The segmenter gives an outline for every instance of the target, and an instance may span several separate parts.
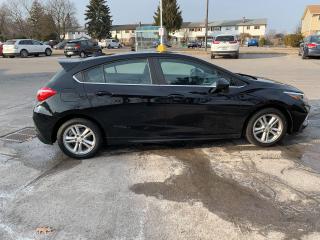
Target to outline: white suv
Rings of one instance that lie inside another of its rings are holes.
[[[240,45],[237,36],[233,35],[218,35],[212,43],[211,48],[211,59],[214,59],[216,55],[217,56],[231,56],[235,58],[239,58],[239,51]]]
[[[52,54],[52,50],[50,46],[42,43],[38,41],[30,39],[16,39],[12,40],[9,40],[3,44],[3,57],[11,57],[20,56],[24,58],[29,56],[30,55],[38,56],[41,54],[45,54],[43,55],[49,56]]]
[[[109,48],[107,49],[116,48],[121,48],[122,46],[120,42],[118,40],[114,39],[105,39],[98,43],[101,48]]]

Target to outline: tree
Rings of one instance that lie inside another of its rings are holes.
[[[101,39],[106,38],[110,38],[111,36],[112,21],[110,13],[110,9],[105,0],[90,0],[90,2],[88,6],[87,4],[87,9],[85,14],[86,18],[85,17],[87,29],[90,36],[101,41]]]
[[[59,39],[60,40],[64,40],[65,38],[66,32],[79,27],[79,25],[75,16],[75,7],[73,3],[69,0],[48,0],[47,6],[46,7],[48,15],[51,17],[55,25],[55,32]]]
[[[168,33],[173,32],[181,28],[183,21],[182,15],[182,11],[180,10],[180,6],[178,5],[176,0],[163,0],[163,24],[165,27]],[[154,21],[156,26],[160,26],[160,6],[159,6],[156,11],[154,17]]]
[[[28,22],[31,28],[32,37],[38,39],[42,39],[42,34],[44,19],[45,14],[44,9],[40,2],[38,0],[34,0],[31,7],[30,14],[29,12],[30,15],[28,19]]]

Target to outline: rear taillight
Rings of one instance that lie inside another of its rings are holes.
[[[52,89],[47,87],[44,87],[40,89],[37,93],[37,100],[40,102],[44,101],[49,98],[53,96],[57,93],[56,91]]]
[[[238,41],[229,41],[230,44],[234,44],[238,43]]]
[[[77,44],[75,47],[75,49],[80,49],[81,45],[80,47],[80,44]]]
[[[306,47],[311,48],[317,48],[317,44],[311,43],[306,45],[308,46]]]
[[[220,44],[220,41],[213,41],[213,44]]]

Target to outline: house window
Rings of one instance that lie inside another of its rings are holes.
[[[250,26],[247,26],[247,30],[250,30]]]
[[[221,31],[221,27],[213,27],[213,31]]]
[[[238,30],[240,28],[237,26],[235,26],[235,30]]]
[[[118,30],[115,32],[118,34],[120,34],[120,31]]]
[[[129,33],[129,30],[125,30],[125,33]]]
[[[254,29],[258,30],[259,28],[260,30],[260,26],[254,26]]]
[[[232,30],[232,27],[231,26],[227,26],[226,28],[227,32],[228,30]]]

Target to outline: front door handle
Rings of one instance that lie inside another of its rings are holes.
[[[98,96],[112,96],[113,94],[111,92],[105,91],[99,91],[95,94]]]

